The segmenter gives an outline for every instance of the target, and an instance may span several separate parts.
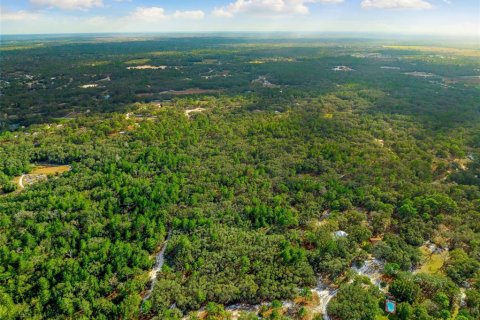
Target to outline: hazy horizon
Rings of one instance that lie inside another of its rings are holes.
[[[94,42],[143,41],[180,38],[233,38],[258,41],[262,42],[267,41],[278,40],[291,41],[298,44],[303,43],[311,45],[318,43],[339,42],[363,42],[375,45],[401,44],[406,45],[421,45],[442,46],[477,49],[480,48],[480,43],[477,37],[470,36],[458,37],[443,35],[424,35],[418,34],[414,35],[400,34],[345,32],[288,32],[284,31],[268,32],[263,31],[251,32],[210,32],[207,31],[203,32],[114,32],[108,33],[104,32],[90,33],[56,33],[22,34],[0,34],[0,44],[7,46],[12,43],[21,43],[40,42],[45,44],[59,41],[80,42]]]

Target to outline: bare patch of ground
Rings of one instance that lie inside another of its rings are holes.
[[[350,71],[354,71],[355,70],[347,66],[343,66],[343,65],[341,66],[337,66],[332,69],[334,71],[342,71],[346,72]]]
[[[295,62],[296,60],[295,58],[285,57],[270,57],[268,58],[257,59],[255,60],[249,61],[250,64],[261,64],[269,62]]]
[[[263,86],[263,87],[270,88],[275,88],[280,87],[277,85],[272,83],[268,80],[267,80],[266,76],[259,76],[259,77],[251,82],[253,84],[259,84]]]
[[[441,249],[434,244],[427,244],[419,248],[423,254],[422,264],[419,270],[416,271],[431,274],[440,273],[442,268],[447,260],[449,254],[448,250]]]
[[[193,113],[197,113],[202,112],[206,110],[205,108],[198,107],[194,109],[185,110],[185,113],[187,117],[191,117],[192,112]]]
[[[374,141],[376,144],[382,146],[380,147],[384,147],[384,140],[375,138]]]
[[[157,70],[159,69],[164,70],[168,67],[163,65],[161,66],[143,65],[139,65],[141,66],[130,66],[126,68],[129,70],[146,70],[148,69]]]
[[[431,73],[425,72],[421,72],[415,71],[413,72],[407,72],[403,74],[408,75],[416,77],[425,77],[423,78],[429,77],[433,77],[437,75]]]
[[[14,183],[18,184],[19,188],[21,189],[25,188],[25,186],[29,185],[45,180],[50,176],[63,173],[71,170],[71,167],[68,165],[42,165],[37,167],[28,174],[24,174],[21,176],[13,178]]]
[[[468,164],[471,162],[471,159],[465,158],[456,158],[452,160],[454,161],[453,162],[458,165],[459,169],[464,170],[464,171],[468,169],[467,168]]]

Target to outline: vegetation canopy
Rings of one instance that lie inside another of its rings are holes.
[[[0,70],[0,319],[257,319],[321,319],[324,315],[332,320],[427,319],[480,319],[480,91],[479,50],[404,44],[386,44],[380,40],[222,37],[146,38],[141,40],[91,41],[66,38],[41,41],[2,39]],[[385,298],[396,302],[397,311],[389,316],[384,310]]]

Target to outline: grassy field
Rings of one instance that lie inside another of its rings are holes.
[[[35,167],[31,172],[23,176],[27,177],[42,178],[39,176],[50,176],[63,173],[68,171],[72,168],[68,165],[42,165]],[[21,184],[20,183],[22,176],[16,176],[18,177],[14,177],[13,182],[21,188],[23,188]],[[27,185],[32,183],[26,183],[24,178],[23,184]]]
[[[420,249],[422,253],[423,257],[423,263],[420,269],[420,272],[431,274],[442,272],[441,270],[448,257],[448,251],[444,251],[440,253],[432,253],[425,247],[421,247]]]
[[[35,168],[30,174],[39,174],[52,175],[69,171],[71,169],[69,165],[43,165]]]

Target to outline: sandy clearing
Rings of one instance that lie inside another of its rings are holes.
[[[198,107],[194,109],[185,110],[185,115],[189,118],[191,113],[195,113],[202,112],[206,110],[205,108]]]
[[[403,73],[403,74],[416,77],[425,77],[423,78],[431,77],[435,77],[436,75],[431,73],[425,72],[413,71],[415,72],[407,72]]]
[[[143,65],[139,66],[130,66],[125,69],[132,70],[145,70],[149,69],[156,70],[161,69],[159,70],[164,70],[168,67],[164,65],[158,66],[146,65]]]
[[[26,183],[28,185],[42,180],[42,175],[44,180],[48,176],[49,176],[66,172],[71,170],[71,166],[67,165],[41,165],[33,169],[30,173],[26,174],[22,174],[21,176],[14,178],[13,182],[17,184],[21,190],[25,188],[24,180],[27,180]]]
[[[385,140],[381,139],[374,138],[374,142],[378,145],[382,147],[384,147],[384,141]]]
[[[347,66],[342,65],[338,65],[340,66],[337,66],[331,69],[334,71],[341,71],[346,72],[351,71],[355,71],[355,70]]]

